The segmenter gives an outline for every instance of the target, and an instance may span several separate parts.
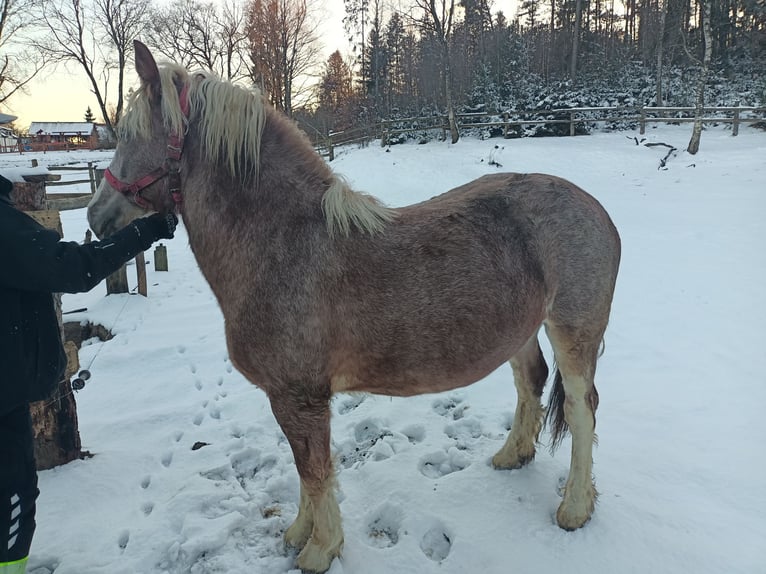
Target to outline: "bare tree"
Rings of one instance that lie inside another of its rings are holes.
[[[306,0],[253,0],[247,8],[247,25],[250,66],[249,75],[254,84],[259,85],[275,107],[292,117],[293,103],[297,97],[309,93],[310,88],[307,84],[307,79],[319,62],[321,56],[318,38],[318,23],[310,18]]]
[[[112,50],[105,56],[104,70],[116,69],[117,81],[115,112],[115,121],[118,122],[122,115],[124,105],[125,83],[125,69],[128,57],[133,46],[133,40],[137,38],[145,27],[148,4],[147,0],[94,0],[96,9],[95,16],[97,21],[101,23],[105,34],[110,41]],[[111,61],[111,57],[115,57],[117,61]],[[108,71],[105,84],[108,82]]]
[[[175,0],[173,3],[153,9],[147,31],[147,41],[154,46],[156,50],[168,59],[190,68],[200,68],[211,71],[228,80],[240,79],[246,75],[243,63],[243,56],[247,38],[242,7],[234,0],[229,0],[223,3],[204,2],[199,0]]]
[[[693,126],[693,131],[687,148],[687,152],[693,155],[699,151],[702,127],[702,118],[704,114],[705,89],[712,56],[713,39],[711,27],[711,8],[712,0],[702,0],[702,23],[704,42],[704,55],[701,64],[701,69],[696,88],[696,103],[695,116]]]
[[[0,104],[6,104],[16,93],[24,91],[28,83],[37,76],[46,64],[48,60],[46,53],[36,50],[28,45],[23,34],[34,32],[31,28],[27,15],[33,2],[32,0],[0,0]]]
[[[459,134],[453,101],[452,84],[452,75],[450,45],[453,32],[453,24],[455,16],[455,0],[415,0],[415,5],[424,13],[424,18],[420,20],[425,32],[433,35],[439,48],[440,64],[444,97],[452,143],[456,143],[459,139]]]
[[[667,10],[667,0],[658,0],[658,7],[660,11],[660,20],[657,38],[656,53],[656,93],[655,102],[658,107],[664,106],[663,79],[664,45],[664,40]]]
[[[48,51],[57,63],[76,63],[83,69],[90,83],[92,92],[97,100],[102,117],[110,134],[114,137],[114,128],[122,113],[124,83],[124,69],[132,42],[143,28],[143,19],[149,0],[92,0],[92,4],[85,5],[82,0],[42,0],[41,20],[49,34],[37,42],[36,46]],[[109,113],[110,82],[114,73],[117,73],[117,87],[111,89],[116,101],[114,115]]]
[[[573,84],[576,83],[577,77],[577,71],[579,47],[582,24],[582,0],[576,0],[575,7],[575,17],[572,41],[572,50],[570,64],[570,78]]]
[[[221,46],[221,76],[230,80],[238,79],[245,75],[245,69],[243,55],[247,41],[247,34],[243,7],[235,0],[229,0],[221,5],[217,23]]]

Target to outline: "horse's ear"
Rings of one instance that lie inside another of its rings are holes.
[[[149,85],[159,85],[160,81],[159,71],[155,60],[148,48],[140,41],[134,39],[135,60],[136,72],[143,83]]]

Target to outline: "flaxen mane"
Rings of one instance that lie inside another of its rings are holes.
[[[191,73],[177,64],[164,64],[159,69],[162,94],[178,93],[183,85],[188,85],[189,117],[185,117],[177,97],[161,97],[161,111],[165,127],[171,132],[184,133],[189,122],[197,121],[200,139],[208,159],[214,163],[224,163],[233,176],[240,178],[258,174],[262,132],[269,111],[259,90],[255,88],[249,90],[220,80],[211,74],[203,72]],[[330,234],[348,236],[354,227],[371,235],[381,231],[395,216],[395,212],[372,197],[352,190],[344,179],[333,174],[328,188],[323,195],[322,206]],[[152,85],[143,85],[130,95],[127,110],[119,126],[122,137],[140,137],[147,138],[151,136],[151,113]]]

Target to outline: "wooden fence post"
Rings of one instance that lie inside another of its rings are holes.
[[[138,293],[147,298],[148,291],[146,271],[146,265],[144,252],[141,252],[136,255],[135,261],[137,277],[137,283]]]
[[[575,113],[574,111],[570,111],[569,116],[570,114],[570,126],[569,135],[574,137],[575,133]]]
[[[509,128],[508,119],[509,121],[509,116],[508,112],[504,112],[503,115],[503,119],[504,123],[503,128],[503,135],[504,139],[508,139]]]
[[[642,106],[640,110],[640,135],[644,135],[645,134],[646,124],[646,112],[645,107]]]
[[[738,134],[740,119],[740,109],[739,111],[740,104],[739,100],[735,102],[736,109],[734,110],[734,114],[732,126],[732,136],[737,136]]]
[[[154,265],[155,271],[168,271],[167,248],[161,243],[155,247],[154,254]]]

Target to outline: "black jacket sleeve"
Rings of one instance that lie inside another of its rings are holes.
[[[57,232],[45,228],[30,217],[12,207],[0,204],[0,285],[11,288],[27,291],[61,292],[72,293],[88,291],[126,262],[151,246],[159,237],[145,221],[138,219],[108,238],[82,245],[74,242],[63,242]]]

